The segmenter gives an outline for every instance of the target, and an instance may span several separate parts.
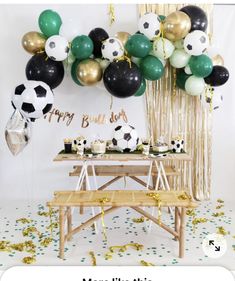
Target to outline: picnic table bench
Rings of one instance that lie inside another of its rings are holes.
[[[186,208],[193,208],[198,207],[196,203],[192,201],[191,197],[184,190],[178,191],[171,190],[169,191],[161,190],[157,191],[139,190],[87,190],[85,191],[61,191],[55,192],[53,200],[46,204],[50,207],[55,207],[59,208],[60,247],[59,255],[63,260],[64,256],[64,250],[65,242],[71,240],[72,236],[83,229],[92,225],[96,221],[102,217],[102,213],[107,214],[112,212],[122,207],[128,207],[134,210],[153,222],[174,236],[175,239],[179,241],[179,256],[181,259],[184,255],[184,240]],[[95,215],[88,220],[77,227],[72,228],[72,214],[71,207],[102,207],[104,211]],[[174,208],[175,225],[174,230],[143,209],[143,207],[161,207],[159,206]],[[67,219],[67,232],[65,235],[65,225]],[[110,207],[107,210],[106,207]]]

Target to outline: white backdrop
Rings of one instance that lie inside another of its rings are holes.
[[[0,112],[1,116],[0,129],[0,183],[1,199],[10,199],[14,200],[23,199],[29,200],[50,198],[55,189],[72,189],[75,185],[75,178],[68,178],[68,173],[71,169],[73,163],[53,163],[52,159],[63,146],[63,138],[68,137],[75,137],[81,134],[92,140],[97,135],[102,138],[110,139],[113,129],[118,123],[114,124],[98,125],[92,124],[86,129],[81,128],[82,114],[98,115],[100,113],[110,116],[110,95],[104,91],[93,87],[80,87],[73,83],[69,75],[66,75],[61,85],[55,89],[55,107],[64,112],[76,113],[70,126],[66,126],[65,122],[55,122],[57,117],[53,116],[51,123],[43,119],[36,121],[33,126],[33,136],[31,142],[19,156],[13,157],[9,151],[5,142],[4,135],[5,126],[13,111],[10,102],[10,97],[16,85],[25,81],[25,67],[31,56],[21,48],[21,41],[22,35],[29,31],[38,30],[37,19],[42,10],[51,8],[59,12],[63,20],[73,19],[81,28],[84,34],[88,34],[93,27],[102,27],[107,30],[110,35],[114,35],[118,31],[127,31],[131,33],[137,32],[137,22],[138,14],[136,5],[115,5],[116,21],[110,28],[107,12],[107,5],[62,5],[58,6],[32,5],[0,5],[0,34],[1,38],[0,51]],[[233,24],[235,17],[235,7],[216,6],[214,14],[214,42],[218,45],[225,60],[226,65],[230,71],[231,78],[228,84],[220,89],[224,96],[224,103],[222,108],[214,113],[213,146],[213,164],[212,171],[213,179],[212,196],[232,199],[231,194],[235,195],[235,175],[234,171],[235,163],[235,98],[233,94],[235,87],[233,79],[233,74],[235,69],[233,61]],[[129,123],[136,127],[141,137],[146,135],[145,113],[144,98],[137,98],[133,97],[128,99],[114,99],[113,112],[118,113],[123,108],[126,112]]]

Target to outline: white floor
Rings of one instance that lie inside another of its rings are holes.
[[[73,240],[66,244],[65,260],[58,259],[58,229],[54,231],[53,236],[54,240],[47,248],[40,245],[37,233],[30,237],[23,237],[22,230],[28,226],[34,226],[43,234],[50,237],[49,231],[46,228],[50,223],[48,218],[37,214],[39,210],[42,211],[49,211],[44,207],[46,202],[35,203],[17,202],[3,202],[0,206],[0,240],[7,240],[13,243],[19,243],[28,240],[32,240],[37,246],[37,250],[36,265],[92,265],[92,260],[88,251],[94,251],[98,265],[140,265],[141,260],[152,263],[157,266],[176,265],[220,265],[235,271],[235,205],[226,201],[222,209],[216,211],[217,202],[203,202],[197,210],[197,218],[207,218],[209,222],[199,224],[194,233],[191,221],[191,217],[187,217],[185,258],[181,259],[178,258],[178,243],[172,239],[172,236],[153,224],[152,231],[148,234],[145,228],[145,223],[139,223],[133,222],[133,218],[140,218],[139,214],[129,209],[120,209],[116,212],[105,217],[105,223],[107,230],[107,241],[104,241],[101,231],[96,235],[91,227],[74,236]],[[225,255],[219,259],[213,259],[209,258],[203,253],[201,245],[203,239],[207,234],[216,232],[221,225],[229,233],[224,237],[227,239],[228,249]],[[22,265],[22,258],[30,255],[24,252],[0,252],[0,270],[3,270],[13,265]],[[128,248],[126,252],[114,252],[112,259],[106,260],[104,255],[108,252],[108,246],[120,245],[124,245],[129,243],[138,243],[144,246],[143,250],[138,251],[132,248]],[[78,215],[77,209],[74,214],[74,222],[75,224],[91,215],[88,208],[86,214],[82,217]],[[173,225],[173,218],[164,210],[162,219],[166,224]],[[15,223],[18,218],[29,218],[33,220],[30,224]],[[213,213],[222,211],[226,214],[222,217],[212,217]]]

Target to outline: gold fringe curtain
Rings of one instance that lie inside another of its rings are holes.
[[[170,143],[171,139],[176,136],[181,136],[185,141],[185,150],[191,155],[193,159],[192,163],[174,163],[176,168],[181,171],[181,176],[176,179],[172,179],[170,183],[175,189],[188,188],[192,196],[198,200],[206,200],[210,198],[211,184],[211,155],[212,133],[212,118],[210,112],[202,107],[199,97],[195,97],[185,94],[185,92],[175,87],[175,71],[171,66],[167,65],[163,78],[155,82],[148,82],[146,93],[146,111],[147,115],[149,136],[155,142],[160,136],[164,136],[166,141]],[[142,4],[138,7],[140,16],[147,12],[153,12],[159,15],[167,15],[181,8],[188,4]],[[212,18],[213,6],[209,4],[198,5],[207,13],[208,19],[208,34],[210,39],[212,32]]]

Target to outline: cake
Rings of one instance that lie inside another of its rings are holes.
[[[95,140],[95,141],[91,143],[91,152],[95,154],[104,154],[106,151],[106,141],[100,140]]]

